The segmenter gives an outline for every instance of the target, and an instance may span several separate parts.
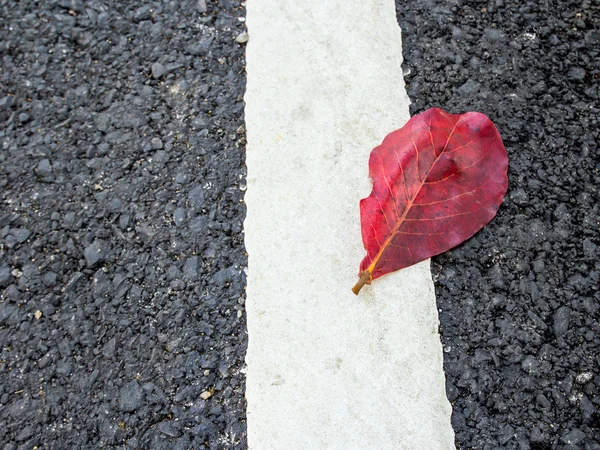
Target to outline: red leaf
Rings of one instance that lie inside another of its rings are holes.
[[[360,264],[360,280],[352,290],[357,294],[364,284],[383,275],[409,266],[456,246],[472,236],[494,217],[506,192],[508,183],[507,176],[508,157],[500,136],[495,126],[484,114],[473,112],[462,114],[449,114],[435,107],[410,119],[404,127],[389,134],[380,145],[371,152],[369,163],[369,174],[373,181],[373,189],[370,196],[360,201],[362,236],[367,255]]]

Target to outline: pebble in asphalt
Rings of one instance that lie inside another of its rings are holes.
[[[435,105],[456,113],[471,110],[485,112],[497,125],[510,155],[509,192],[496,218],[470,241],[433,260],[432,266],[439,309],[447,379],[447,395],[451,401],[458,449],[600,449],[600,311],[599,214],[600,160],[599,145],[600,7],[597,1],[572,2],[551,0],[546,2],[502,0],[479,2],[468,1],[396,1],[399,23],[403,29],[404,69],[413,115]]]
[[[23,448],[116,448],[189,449],[246,448],[243,360],[246,346],[244,304],[243,191],[245,172],[243,123],[244,47],[234,41],[245,32],[241,2],[192,0],[153,2],[140,6],[134,2],[63,0],[39,3],[0,1],[0,408],[0,442],[4,450]]]

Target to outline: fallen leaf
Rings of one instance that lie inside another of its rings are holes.
[[[35,314],[34,312],[34,317],[38,320],[42,317],[43,313],[39,310],[36,310]]]
[[[359,281],[352,289],[356,295],[364,285],[388,273],[410,266],[456,246],[472,236],[494,217],[506,192],[508,184],[507,173],[508,157],[497,129],[486,115],[479,113],[449,114],[437,108],[432,108],[410,119],[404,127],[389,134],[380,145],[371,152],[369,163],[369,174],[374,183],[371,195],[360,202],[362,236],[367,255],[360,264]]]

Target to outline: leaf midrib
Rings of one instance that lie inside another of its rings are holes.
[[[425,183],[430,172],[445,152],[449,142],[454,133],[457,125],[461,118],[456,121],[452,130],[448,137],[443,149],[433,162],[420,183],[419,187],[415,192],[414,196],[409,200],[401,216],[394,227],[389,236],[381,247],[379,251],[368,267],[367,270],[371,276],[384,253],[397,233],[400,227],[404,222],[406,216],[412,207],[415,199],[419,194]],[[393,193],[390,188],[391,197],[395,205],[395,199]],[[418,150],[417,152],[417,159],[416,163],[418,172],[419,169],[418,160]],[[435,155],[435,148],[432,140],[432,149]],[[430,120],[429,131],[431,134],[431,122]]]

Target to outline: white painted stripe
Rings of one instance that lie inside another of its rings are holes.
[[[367,165],[369,152],[389,132],[403,125],[409,118],[408,103],[402,80],[400,31],[395,21],[394,0],[253,0],[247,2],[247,22],[250,38],[247,50],[248,80],[246,98],[248,188],[246,198],[248,210],[245,228],[249,265],[247,304],[249,343],[247,358],[248,441],[251,449],[422,449],[440,450],[454,448],[449,405],[445,395],[437,314],[428,261],[380,279],[363,289],[358,298],[351,293],[364,252],[361,243],[358,201],[370,192]]]

